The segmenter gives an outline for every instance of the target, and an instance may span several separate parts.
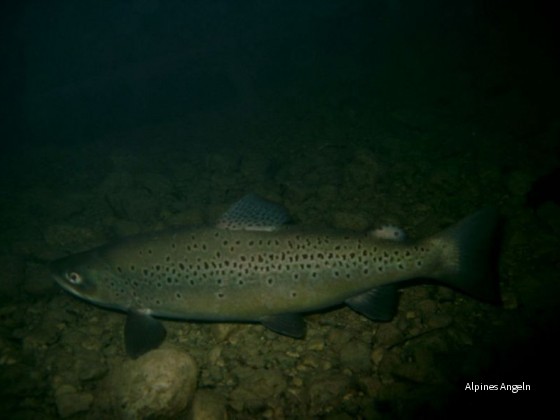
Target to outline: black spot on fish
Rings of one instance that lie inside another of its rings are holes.
[[[239,280],[238,283],[238,285],[243,286],[244,285],[244,281],[243,280]]]
[[[117,266],[117,271],[120,273],[122,273],[122,268],[119,266]]]
[[[134,265],[131,265],[130,268],[131,271],[135,271],[135,269],[136,269]]]
[[[176,295],[175,295],[177,299],[181,299],[182,297],[181,293],[176,293]]]
[[[168,284],[172,284],[173,280],[171,277],[167,277],[167,282]]]

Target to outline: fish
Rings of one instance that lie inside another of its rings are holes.
[[[231,206],[213,226],[183,227],[135,236],[50,262],[50,270],[57,283],[70,294],[103,308],[127,313],[123,338],[126,352],[132,359],[160,346],[166,335],[161,319],[215,322],[239,322],[258,323],[277,333],[296,338],[303,338],[307,329],[303,315],[345,305],[374,321],[391,321],[397,312],[399,289],[413,282],[433,282],[450,287],[481,301],[492,303],[499,301],[495,248],[499,223],[498,212],[493,208],[482,209],[440,232],[423,239],[411,240],[401,233],[389,235],[382,228],[382,234],[305,228],[295,225],[283,206],[250,193]]]

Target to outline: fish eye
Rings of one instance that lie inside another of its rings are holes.
[[[75,284],[80,284],[82,283],[82,279],[81,275],[75,272],[70,272],[65,274],[66,278],[70,283]]]

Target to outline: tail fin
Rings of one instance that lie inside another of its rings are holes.
[[[497,253],[499,246],[498,234],[499,220],[497,211],[492,208],[485,208],[471,215],[439,234],[434,238],[452,246],[454,250],[453,254],[459,256],[438,280],[449,286],[480,300],[492,303],[499,303],[500,299],[497,269]]]

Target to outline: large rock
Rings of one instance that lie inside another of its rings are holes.
[[[58,412],[61,418],[66,418],[78,413],[88,411],[93,401],[93,394],[77,392],[73,386],[69,385],[61,385],[55,392],[55,396]]]
[[[196,389],[198,369],[194,360],[189,354],[173,349],[157,349],[146,354],[136,360],[131,360],[124,363],[111,374],[105,391],[109,397],[110,408],[115,418],[130,419],[157,418],[172,418],[185,410],[192,398]]]
[[[198,390],[196,393],[192,402],[189,414],[187,418],[189,420],[224,420],[228,419],[225,401],[223,397],[213,391],[207,390]]]

